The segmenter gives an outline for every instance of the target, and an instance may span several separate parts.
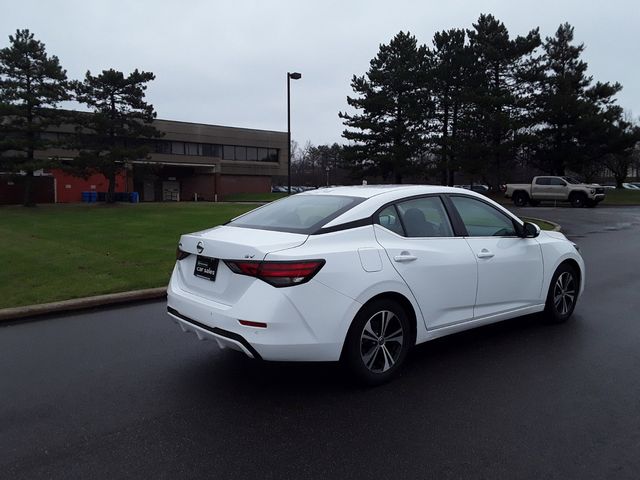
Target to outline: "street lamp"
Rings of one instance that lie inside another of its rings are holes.
[[[297,80],[302,77],[301,73],[295,72],[287,72],[287,127],[288,141],[287,145],[288,171],[288,195],[292,194],[291,193],[291,142],[290,109],[290,79]]]

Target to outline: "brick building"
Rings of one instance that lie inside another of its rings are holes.
[[[230,127],[165,120],[156,120],[153,125],[164,134],[161,138],[148,141],[150,154],[148,158],[131,162],[116,182],[116,191],[138,192],[141,201],[187,201],[196,199],[208,201],[224,200],[225,196],[235,193],[258,193],[271,191],[272,177],[287,174],[287,133],[282,132]],[[40,202],[79,202],[83,191],[106,191],[108,183],[102,175],[94,175],[87,179],[74,177],[60,170],[52,170],[39,176],[36,187],[47,190],[37,197]],[[21,182],[19,178],[3,177],[0,182],[0,203],[19,203],[22,197],[19,191]],[[55,157],[71,163],[76,152],[60,149],[35,152],[37,157]],[[53,140],[62,140],[73,133],[73,126],[66,126],[46,134]]]

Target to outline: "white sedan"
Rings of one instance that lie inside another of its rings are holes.
[[[255,359],[286,361],[344,361],[361,380],[371,384],[383,383],[395,374],[413,345],[470,328],[541,311],[548,320],[561,323],[569,318],[584,287],[584,263],[575,245],[559,232],[542,232],[535,224],[523,222],[500,205],[473,191],[439,186],[364,186],[320,189],[291,196],[256,209],[215,228],[181,236],[177,252],[177,260],[168,288],[168,312],[184,331],[194,332],[201,339],[212,339],[221,347],[236,349]]]

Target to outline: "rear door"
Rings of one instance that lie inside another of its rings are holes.
[[[549,199],[550,191],[549,189],[550,181],[549,177],[537,177],[532,184],[531,191],[531,195],[533,199],[541,201]]]
[[[377,224],[374,228],[377,240],[386,251],[392,264],[408,285],[417,301],[428,329],[433,329],[459,323],[472,319],[477,287],[477,263],[474,255],[464,238],[455,236],[443,203],[439,196],[428,196],[413,199],[387,206],[376,214]]]
[[[518,236],[513,219],[495,207],[479,199],[465,196],[451,195],[450,199],[467,231],[466,241],[472,250],[478,262],[478,286],[474,317],[478,318],[515,310],[533,305],[540,304],[543,278],[543,265],[541,247],[535,238],[522,238]]]

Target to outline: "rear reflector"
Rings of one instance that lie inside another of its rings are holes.
[[[256,261],[226,260],[225,262],[230,269],[235,273],[255,277],[260,279],[276,287],[285,287],[302,284],[308,281],[321,269],[326,260],[283,261]]]
[[[241,325],[245,326],[261,328],[267,328],[267,324],[262,322],[257,322],[245,320],[238,320]]]

